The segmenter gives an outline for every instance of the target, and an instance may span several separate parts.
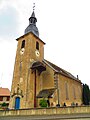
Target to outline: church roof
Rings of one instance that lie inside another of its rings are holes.
[[[41,90],[37,96],[37,98],[50,98],[56,89],[54,88],[50,88],[52,89],[45,89]]]
[[[0,96],[10,96],[10,90],[8,88],[4,88],[0,87]]]
[[[43,62],[53,69],[55,72],[61,74],[74,80],[77,80],[78,82],[82,82],[70,73],[63,69],[52,63],[47,60],[44,59]]]

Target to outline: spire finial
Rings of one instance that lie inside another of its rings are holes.
[[[35,9],[35,3],[33,3],[33,12]]]

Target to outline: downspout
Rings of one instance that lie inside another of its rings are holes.
[[[35,79],[34,83],[35,81],[34,86],[34,108],[36,108],[36,69],[35,71]]]

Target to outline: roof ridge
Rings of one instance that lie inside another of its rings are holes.
[[[8,89],[9,91],[9,88],[6,88],[0,87],[0,89]]]
[[[55,66],[62,70],[62,71],[66,72],[68,72],[55,64],[47,60],[44,60]]]

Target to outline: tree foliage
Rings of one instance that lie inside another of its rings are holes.
[[[3,102],[2,105],[2,107],[6,107],[7,105],[7,103]]]
[[[83,104],[85,105],[89,105],[90,101],[90,93],[89,86],[87,84],[83,84],[83,95],[82,93],[83,99]]]
[[[42,107],[47,107],[48,106],[47,101],[48,100],[45,100],[44,98],[40,100],[39,105]]]

